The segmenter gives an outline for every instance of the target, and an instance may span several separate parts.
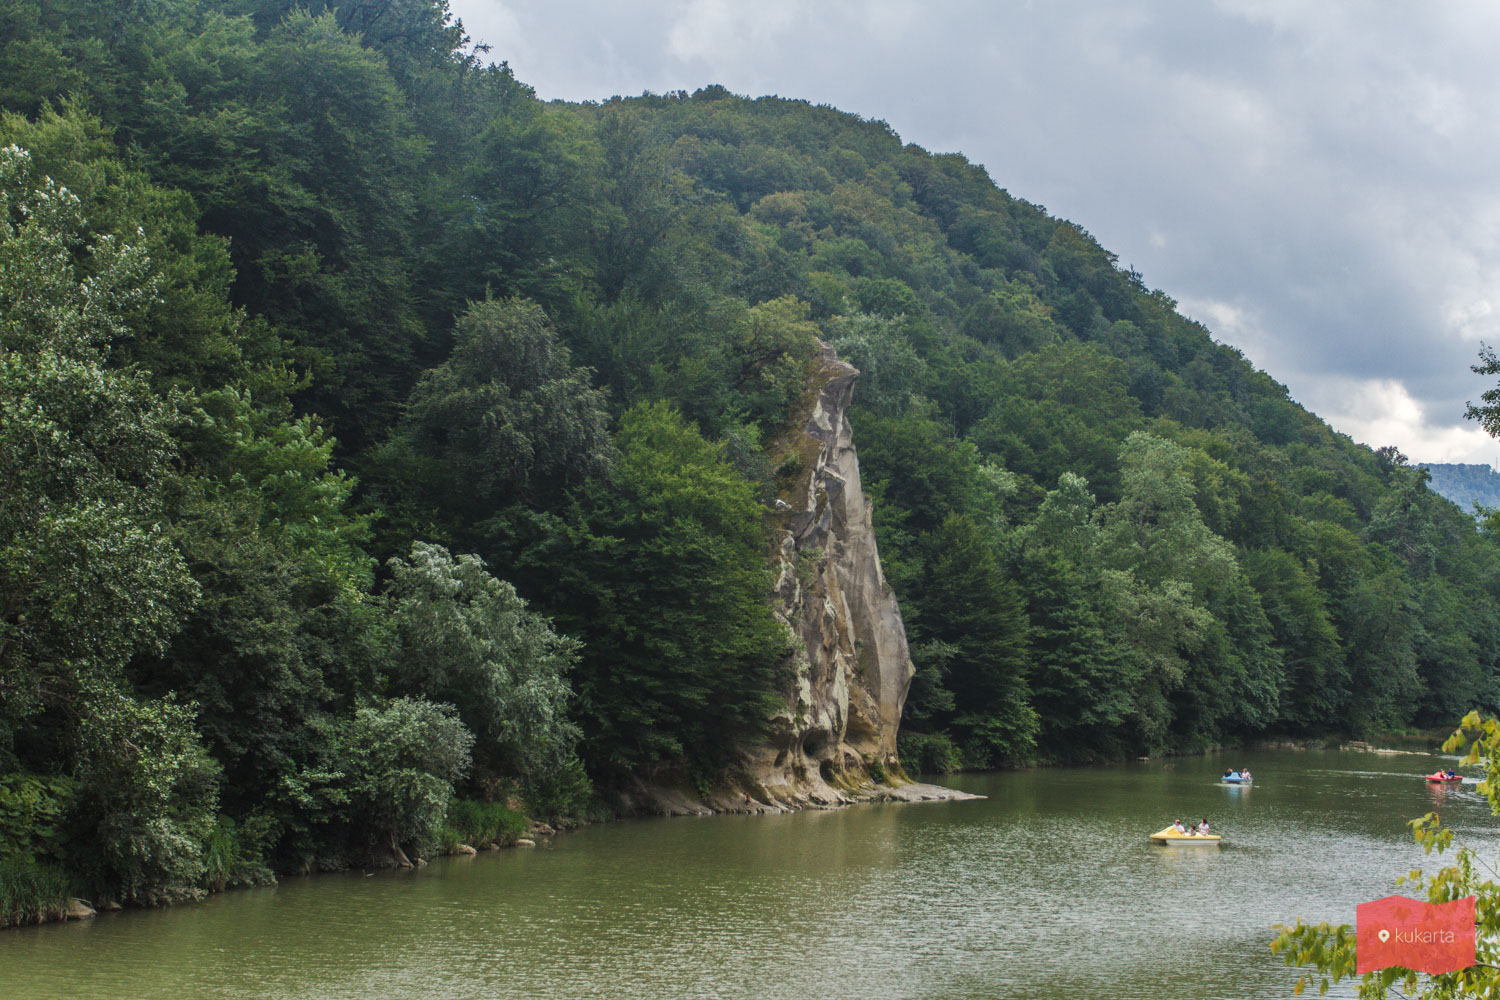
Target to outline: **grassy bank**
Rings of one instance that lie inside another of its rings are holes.
[[[437,834],[439,849],[444,853],[454,853],[462,844],[478,849],[514,846],[529,827],[529,821],[523,814],[500,803],[454,799],[450,804],[445,822]]]
[[[28,855],[16,854],[0,859],[0,929],[68,919],[77,889],[67,870],[59,864],[38,861]],[[416,846],[423,855],[460,853],[460,844],[477,849],[515,847],[532,824],[526,815],[501,803],[452,799],[443,823],[427,841]],[[161,892],[152,896],[156,903],[195,898],[242,886],[275,883],[275,876],[260,856],[256,837],[222,820],[214,829],[203,849],[204,871],[202,879],[181,892]],[[363,866],[381,853],[372,847],[370,854],[346,858],[326,867],[331,870],[351,865]]]
[[[26,857],[13,857],[0,862],[0,928],[64,919],[68,911],[70,896],[70,881],[66,873],[58,866],[38,862]]]

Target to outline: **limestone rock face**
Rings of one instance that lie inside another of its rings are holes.
[[[978,798],[958,790],[907,781],[898,763],[896,737],[913,670],[899,606],[884,577],[847,414],[859,373],[826,344],[786,433],[773,444],[779,495],[768,514],[773,531],[774,611],[791,633],[793,652],[788,668],[795,679],[764,743],[742,749],[741,767],[733,768],[727,782],[705,793],[684,780],[643,780],[621,792],[617,804],[624,814],[705,815],[717,812],[764,813],[833,806],[862,801],[908,801]]]
[[[898,602],[884,578],[847,413],[859,372],[825,344],[814,376],[780,452],[787,456],[778,475],[780,501],[771,517],[776,536],[774,605],[778,615],[798,637],[792,665],[796,680],[783,713],[776,718],[768,746],[750,750],[750,772],[762,797],[789,805],[845,802],[876,794],[872,775],[901,783],[895,745],[899,723],[913,670]]]

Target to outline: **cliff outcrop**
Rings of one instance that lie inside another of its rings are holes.
[[[807,389],[777,452],[783,457],[778,476],[779,497],[774,522],[774,605],[778,615],[799,638],[790,668],[795,679],[784,710],[776,719],[767,745],[750,753],[750,774],[768,797],[787,804],[843,802],[875,792],[877,783],[903,784],[895,741],[913,669],[898,603],[884,577],[847,414],[859,373],[824,344]]]
[[[689,789],[641,785],[624,798],[626,810],[675,814],[726,811],[781,811],[873,800],[917,800],[973,797],[950,789],[908,781],[900,767],[896,741],[903,706],[914,670],[898,603],[883,573],[848,416],[859,371],[823,343],[787,429],[770,449],[778,462],[775,510],[772,517],[773,610],[795,637],[787,672],[792,677],[784,704],[762,745],[744,748],[742,764],[731,783],[705,796]]]

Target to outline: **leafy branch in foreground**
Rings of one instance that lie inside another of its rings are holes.
[[[1428,903],[1441,903],[1476,896],[1476,965],[1454,972],[1433,975],[1394,967],[1364,974],[1358,991],[1362,1000],[1390,997],[1392,988],[1422,1000],[1500,996],[1500,884],[1475,869],[1484,867],[1493,877],[1497,871],[1479,859],[1472,848],[1460,845],[1451,863],[1429,875],[1417,868],[1398,878],[1396,883],[1424,889]],[[1284,955],[1285,964],[1316,970],[1300,977],[1293,991],[1299,996],[1316,980],[1320,996],[1334,983],[1356,975],[1355,930],[1348,924],[1306,924],[1299,920],[1292,926],[1276,925],[1280,935],[1269,944],[1273,953]],[[1476,787],[1489,800],[1493,813],[1500,814],[1500,719],[1482,719],[1477,711],[1468,713],[1442,747],[1447,753],[1467,748],[1461,762],[1465,765],[1483,764],[1486,776]],[[1415,841],[1429,854],[1448,850],[1453,844],[1455,832],[1443,826],[1436,812],[1409,821]]]

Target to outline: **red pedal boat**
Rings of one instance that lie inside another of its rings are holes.
[[[1457,783],[1463,780],[1462,776],[1456,774],[1450,777],[1441,771],[1425,776],[1427,781],[1435,783]]]

